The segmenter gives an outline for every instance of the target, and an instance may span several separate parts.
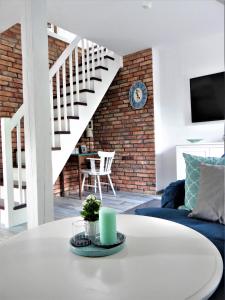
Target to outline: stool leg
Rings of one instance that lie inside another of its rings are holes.
[[[111,187],[114,195],[116,196],[116,193],[114,188],[113,185],[110,175],[108,173],[107,177],[108,175],[108,179]]]
[[[81,193],[83,193],[84,189],[85,180],[86,178],[86,174],[84,174],[81,188]]]
[[[102,200],[102,195],[101,186],[100,177],[98,174],[97,178],[99,190],[100,196],[101,202]]]

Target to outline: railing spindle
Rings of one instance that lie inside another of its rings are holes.
[[[73,117],[74,115],[74,97],[73,82],[73,64],[72,53],[74,52],[72,52],[69,57],[69,70],[70,86],[70,97],[71,111]]]
[[[18,124],[16,127],[16,134],[17,152],[17,170],[18,180],[19,198],[19,203],[23,203],[22,186],[22,168],[21,151],[21,131],[20,120]]]
[[[85,59],[84,48],[85,46],[84,39],[82,39],[82,79],[83,83],[82,86],[84,90],[85,88]]]
[[[92,77],[95,77],[95,47],[94,49],[95,44],[93,42],[92,45]]]
[[[56,74],[56,83],[57,99],[57,109],[58,125],[58,131],[61,131],[62,130],[61,115],[61,107],[60,90],[60,69],[59,69]]]
[[[66,131],[68,131],[68,127],[67,112],[67,103],[66,86],[66,60],[62,67],[63,86],[63,108],[64,108],[63,110],[64,114],[63,113],[64,121],[64,127]],[[73,105],[73,103],[71,103],[71,108]]]
[[[104,47],[102,46],[100,47],[101,51],[101,55],[100,53],[101,57],[101,65],[104,66]]]
[[[54,121],[54,108],[53,93],[53,79],[51,79],[50,82],[50,98],[51,120],[51,131],[52,143],[52,147],[55,147],[55,136],[54,131],[55,133],[54,126],[55,128]]]
[[[87,87],[90,91],[90,65],[89,60],[90,62],[89,51],[89,40],[86,40],[86,55],[87,71]]]
[[[96,45],[97,59],[97,64],[99,67],[100,63],[100,46],[98,45]]]
[[[76,86],[76,101],[78,102],[80,101],[79,88],[79,67],[78,62],[79,64],[78,59],[78,47],[76,47],[75,50],[75,70]]]

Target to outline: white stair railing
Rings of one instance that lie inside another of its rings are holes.
[[[104,66],[104,55],[108,54],[108,49],[77,36],[64,51],[52,67],[49,72],[50,101],[51,107],[51,115],[52,147],[60,149],[60,139],[56,139],[56,136],[64,131],[69,132],[69,124],[68,117],[79,117],[79,109],[77,103],[81,102],[81,94],[82,90],[89,90],[94,86],[90,83],[96,73],[97,66]],[[25,160],[25,153],[22,147],[24,137],[21,128],[24,121],[24,105],[21,105],[20,109],[16,112],[12,118],[1,118],[2,152],[4,191],[4,201],[5,211],[8,217],[6,224],[9,227],[12,222],[10,212],[18,205],[26,203],[26,194],[23,186],[26,182],[24,166]],[[14,148],[16,155],[16,165],[13,169],[13,154]],[[15,193],[15,186],[17,190],[16,199],[14,199]],[[16,133],[16,138],[12,139],[14,132]]]
[[[79,112],[76,104],[80,101],[80,82],[82,81],[81,85],[83,90],[90,90],[91,84],[91,77],[95,77],[95,66],[96,68],[95,58],[97,61],[97,65],[102,64],[105,53],[107,53],[107,49],[85,39],[81,39],[78,35],[76,37],[57,60],[50,70],[49,74],[50,86],[51,119],[52,125],[52,147],[54,148],[61,145],[56,144],[56,137],[55,132],[68,131],[68,116],[73,117],[78,117]],[[67,86],[69,86],[69,97],[67,97]]]
[[[9,226],[12,222],[12,212],[15,207],[21,204],[25,204],[26,200],[23,190],[23,186],[22,169],[23,165],[22,156],[22,143],[21,139],[23,136],[21,129],[21,125],[23,121],[24,115],[24,106],[22,105],[12,118],[1,118],[1,125],[2,147],[3,176],[4,186],[4,207],[6,218],[6,225]],[[14,158],[16,162],[16,172],[14,172],[13,163],[13,152],[17,156]],[[18,188],[17,189],[17,196],[14,200],[14,187]],[[16,139],[12,139],[13,132],[17,133],[16,134]]]

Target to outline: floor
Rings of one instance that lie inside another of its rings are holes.
[[[156,198],[159,198],[159,196],[155,196],[143,194],[127,192],[122,192],[118,192],[116,197],[110,192],[103,194],[103,202],[102,200],[103,206],[110,207],[115,209],[117,213],[122,213],[132,208]],[[61,219],[67,217],[74,216],[79,214],[82,208],[82,202],[76,194],[74,195],[71,194],[69,197],[57,197],[55,200],[55,219]],[[90,194],[90,192],[85,192],[83,198]]]
[[[160,199],[160,196],[155,196],[143,194],[127,192],[118,191],[116,198],[111,192],[103,194],[103,206],[111,207],[115,209],[117,213],[134,213],[134,208],[138,206],[143,207],[144,204],[148,205],[148,202],[153,200],[153,206],[159,205],[154,203],[155,199]],[[66,218],[68,217],[79,216],[82,208],[82,202],[79,198],[77,194],[72,194],[67,197],[56,197],[54,203],[54,210],[55,220]],[[0,243],[17,234],[27,229],[26,223],[21,225],[17,226],[7,229],[0,227]],[[84,198],[91,193],[90,192],[84,194]]]

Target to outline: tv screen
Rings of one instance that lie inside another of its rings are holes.
[[[224,120],[225,106],[225,99],[224,72],[218,73],[200,77],[190,79],[191,101],[191,107],[192,121],[193,123],[198,122],[212,121],[219,120]]]

